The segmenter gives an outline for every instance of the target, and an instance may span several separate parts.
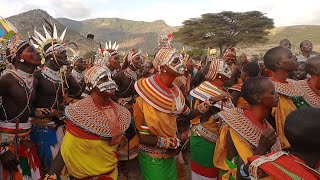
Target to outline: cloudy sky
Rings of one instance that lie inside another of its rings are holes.
[[[261,0],[133,0],[48,0],[1,0],[0,12],[0,16],[6,17],[30,10],[35,9],[42,9],[46,11],[54,17],[64,17],[79,20],[101,17],[117,17],[127,19],[145,21],[152,21],[160,19],[164,20],[168,25],[180,25],[185,20],[190,18],[197,17],[204,13],[214,13],[226,10],[231,11],[243,11],[258,10],[264,12],[269,17],[274,19],[276,26],[282,26],[304,24],[320,24],[320,0],[306,0],[293,2],[292,0],[269,0],[265,1]]]

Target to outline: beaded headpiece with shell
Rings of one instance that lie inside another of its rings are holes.
[[[79,49],[77,44],[74,42],[70,42],[67,47],[69,51],[70,50],[72,53],[72,57],[70,59],[71,63],[73,64],[82,59],[84,60],[85,59],[81,56],[80,55]],[[69,46],[73,44],[75,47],[75,49],[72,48]]]
[[[67,28],[65,28],[65,29],[59,37],[58,34],[57,29],[55,24],[51,25],[52,24],[48,23],[50,27],[50,32],[43,24],[43,31],[44,29],[45,36],[44,36],[35,29],[34,32],[34,36],[30,36],[30,33],[29,35],[31,43],[42,53],[46,56],[53,53],[54,52],[58,52],[58,53],[63,51],[66,50],[66,47],[64,43],[64,39],[66,32]]]

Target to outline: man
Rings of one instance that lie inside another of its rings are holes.
[[[290,145],[287,140],[284,133],[284,125],[286,116],[292,111],[298,108],[306,106],[305,105],[301,98],[302,95],[300,91],[291,80],[287,79],[288,73],[297,69],[297,63],[296,58],[288,48],[280,47],[274,47],[266,52],[264,59],[264,63],[266,67],[274,73],[270,78],[273,82],[275,86],[275,91],[279,93],[280,97],[278,106],[273,108],[271,115],[268,119],[271,125],[276,129],[280,139],[282,148],[290,148]]]
[[[308,74],[307,74],[305,70],[305,66],[306,62],[298,62],[298,66],[297,70],[294,71],[289,73],[289,77],[287,78],[293,79],[298,81],[299,80],[303,80],[307,79]]]
[[[120,105],[124,106],[128,105],[127,109],[132,110],[133,98],[134,93],[135,95],[134,84],[138,78],[138,72],[141,68],[143,64],[143,59],[140,52],[130,52],[126,57],[126,62],[128,63],[128,67],[125,68],[115,75],[115,81],[118,86],[119,89],[116,93],[117,100]]]
[[[105,43],[105,45],[104,49],[100,43],[100,48],[98,48],[94,63],[95,65],[99,65],[105,68],[109,71],[111,72],[112,78],[114,78],[121,68],[120,61],[120,56],[118,50],[119,46],[120,45],[115,42],[114,43],[112,46],[111,41]],[[81,96],[82,98],[90,95],[90,90],[86,87]]]
[[[213,56],[204,55],[202,56],[201,57],[201,69],[197,71],[197,72],[194,76],[191,81],[191,88],[194,88],[201,84],[204,80],[205,82],[205,77],[209,69],[210,63],[207,62],[214,58],[211,57]]]
[[[240,67],[236,65],[236,50],[233,46],[233,48],[229,48],[228,51],[227,49],[223,57],[223,59],[229,67],[231,70],[231,76],[229,80],[227,81],[226,82],[224,86],[226,87],[230,87],[237,83],[240,75]]]
[[[72,58],[73,65],[72,68],[71,73],[67,73],[66,77],[67,83],[67,85],[71,84],[74,86],[69,86],[69,88],[67,90],[67,95],[64,96],[67,104],[72,103],[75,99],[76,101],[80,99],[81,99],[81,95],[83,92],[85,88],[84,76],[84,72],[86,69],[86,62],[83,57],[79,56],[75,56],[73,57]]]
[[[115,42],[114,43],[112,46],[111,41],[105,43],[105,48],[102,48],[101,44],[100,47],[97,52],[95,62],[95,64],[99,64],[99,65],[108,69],[108,71],[109,69],[113,78],[120,69],[121,68],[120,61],[120,55],[118,51],[119,46],[120,45]]]
[[[241,69],[244,65],[249,63],[248,58],[247,60],[247,55],[244,53],[242,53],[239,58],[239,60],[240,60],[238,64]]]
[[[305,66],[305,70],[311,77],[305,80],[299,81],[298,80],[297,85],[300,89],[303,95],[303,98],[309,106],[314,107],[320,108],[320,57],[316,56],[318,57],[312,57],[307,60]]]
[[[191,85],[191,81],[192,75],[194,69],[194,65],[192,57],[186,53],[181,54],[181,55],[183,58],[184,63],[186,67],[186,71],[185,71],[184,75],[180,76],[175,79],[173,83],[179,87],[179,88],[187,98],[188,95],[190,90]]]
[[[287,39],[284,39],[280,41],[279,44],[280,47],[285,47],[291,50],[291,46],[292,46],[291,42]]]
[[[46,61],[44,66],[42,69],[35,71],[34,75],[37,80],[36,90],[37,92],[35,106],[35,116],[32,120],[33,126],[31,136],[32,141],[36,144],[37,151],[41,160],[43,172],[47,172],[51,165],[53,159],[58,152],[63,135],[63,130],[61,126],[64,124],[64,107],[62,107],[64,103],[63,92],[66,86],[65,81],[65,77],[61,78],[61,71],[62,67],[68,64],[66,51],[66,47],[63,42],[66,31],[66,28],[60,37],[57,36],[57,30],[55,25],[52,25],[51,33],[43,26],[46,37],[42,36],[39,32],[35,30],[34,35],[31,39],[34,44],[44,56]],[[72,87],[72,84],[68,85]]]
[[[249,169],[250,174],[246,173],[253,179],[259,179],[268,176],[273,179],[304,179],[313,180],[320,179],[320,173],[316,169],[319,164],[320,155],[319,146],[320,142],[319,138],[311,138],[320,136],[320,130],[319,132],[320,125],[318,118],[314,118],[320,116],[320,112],[319,108],[302,108],[304,109],[299,109],[292,112],[287,116],[285,126],[285,133],[288,140],[291,145],[292,150],[288,153],[288,152],[281,151],[263,156],[254,156],[248,159],[251,163]]]
[[[8,56],[15,68],[7,71],[7,73],[0,78],[0,135],[1,139],[0,150],[0,160],[4,170],[0,175],[4,179],[17,179],[40,179],[40,162],[34,146],[29,139],[29,135],[31,131],[31,124],[28,120],[33,113],[33,105],[36,101],[36,93],[34,85],[36,82],[32,74],[36,68],[41,64],[41,57],[34,47],[24,40],[20,34],[15,34],[15,35],[6,40],[11,41],[9,45],[9,52]]]
[[[313,45],[309,40],[305,40],[300,43],[300,48],[301,54],[297,56],[297,61],[300,62],[306,61],[308,58],[316,56],[317,55],[311,54],[311,53],[313,49]]]
[[[112,80],[110,72],[97,64],[86,71],[85,76],[86,83],[92,91],[91,95],[67,107],[65,111],[67,120],[66,125],[66,132],[61,147],[61,153],[59,153],[54,162],[49,174],[46,175],[46,179],[55,178],[59,176],[64,163],[68,172],[69,176],[78,179],[89,179],[94,178],[110,180],[117,180],[118,176],[118,172],[117,165],[118,161],[116,151],[124,132],[126,131],[130,124],[131,118],[130,112],[125,108],[112,101],[111,97],[115,95],[117,87],[116,83]]]
[[[239,83],[235,85],[228,89],[228,91],[232,97],[232,101],[235,107],[247,107],[249,106],[248,102],[241,97],[241,88],[243,84],[244,83]],[[248,79],[254,77],[258,77],[259,73],[259,66],[257,63],[253,62],[249,62],[249,63],[244,65],[241,70],[240,79],[241,77],[242,82],[244,82]]]
[[[142,68],[143,62],[143,58],[140,52],[136,52],[132,51],[126,57],[125,63],[127,63],[127,67],[115,75],[115,81],[118,86],[118,89],[114,98],[119,104],[125,107],[132,112],[132,106],[135,100],[134,97],[136,94],[134,87],[134,85],[138,78],[138,71]],[[135,179],[139,179],[139,174],[136,174],[140,171],[139,168],[139,164],[136,158],[138,154],[138,137],[135,132],[135,129],[132,123],[126,132],[125,136],[122,141],[119,148],[118,153],[120,164],[126,163],[126,166],[123,171],[129,171],[127,172],[119,172],[130,178]]]

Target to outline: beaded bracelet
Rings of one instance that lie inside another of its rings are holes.
[[[186,116],[190,114],[191,111],[189,107],[188,106],[184,112],[181,113]]]
[[[10,149],[9,148],[8,146],[4,146],[0,148],[0,155],[1,155]]]
[[[242,164],[240,167],[240,173],[243,178],[247,179],[251,179],[249,175],[244,171],[244,168],[245,164]]]
[[[197,110],[202,114],[206,113],[208,110],[205,105],[206,104],[202,103],[197,106]]]
[[[50,174],[52,175],[46,174],[44,178],[44,180],[60,180],[60,177],[55,174]]]
[[[165,145],[166,138],[160,137],[158,137],[157,145],[158,147],[166,149],[166,143]]]

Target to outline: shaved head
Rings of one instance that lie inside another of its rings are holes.
[[[289,48],[287,49],[291,49],[291,43],[288,39],[284,39],[279,42],[279,46]]]
[[[284,70],[289,72],[297,69],[297,63],[296,58],[288,48],[277,46],[279,47],[275,47],[268,50],[264,56],[264,63],[266,68],[271,70],[274,72],[280,69]]]
[[[306,61],[305,70],[308,74],[313,75],[320,75],[320,56],[315,56],[317,57],[312,57],[310,58]]]
[[[284,129],[285,131],[285,135],[289,142],[293,151],[296,152],[300,152],[317,153],[318,157],[320,156],[320,130],[319,132],[320,126],[319,120],[320,114],[320,109],[311,107],[309,108],[303,108],[293,111],[287,116]]]

